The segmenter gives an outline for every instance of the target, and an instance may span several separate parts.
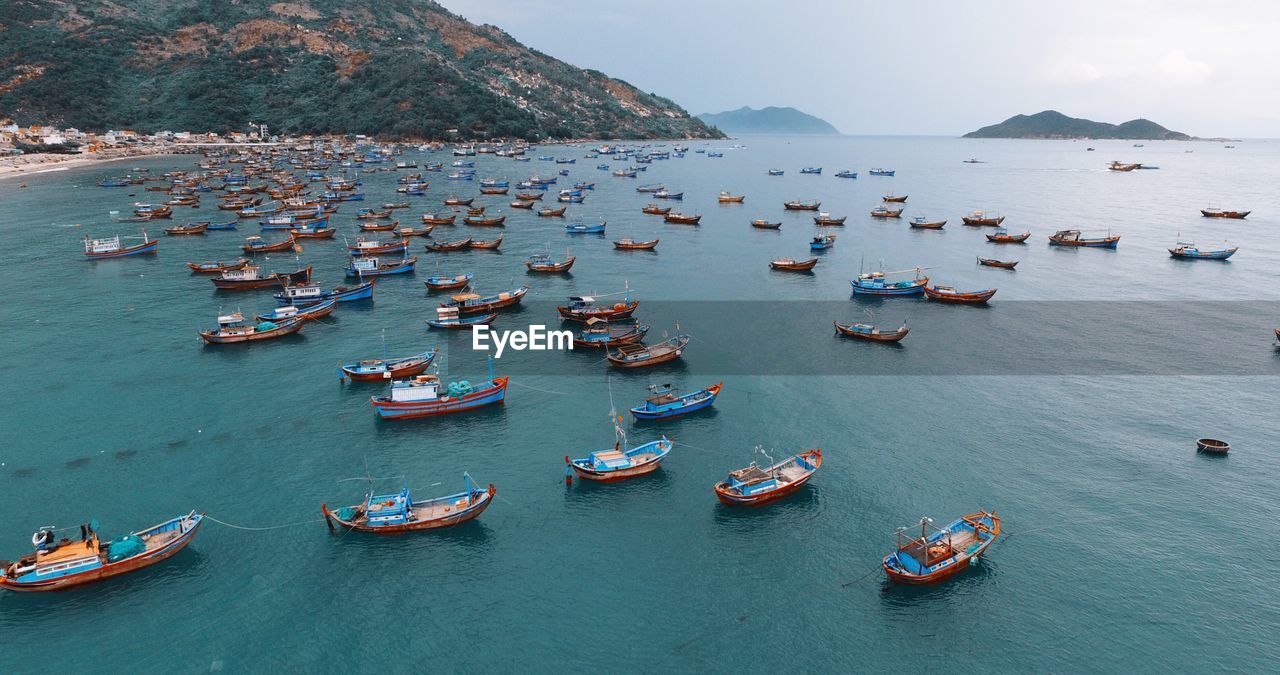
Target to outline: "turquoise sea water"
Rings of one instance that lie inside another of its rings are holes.
[[[0,401],[0,558],[22,555],[35,528],[98,519],[106,536],[144,527],[195,508],[228,523],[277,530],[236,530],[208,521],[187,551],[143,572],[61,594],[0,594],[0,671],[27,672],[92,664],[107,671],[496,669],[500,671],[1031,670],[1268,670],[1280,654],[1280,579],[1269,534],[1277,508],[1275,282],[1280,257],[1274,187],[1280,180],[1280,144],[1090,142],[979,141],[939,138],[756,138],[710,145],[726,155],[655,161],[637,181],[612,177],[576,147],[531,152],[579,158],[564,182],[595,180],[598,188],[571,215],[609,220],[609,237],[567,237],[560,221],[506,208],[510,196],[480,198],[509,215],[502,251],[439,255],[419,250],[419,274],[380,281],[373,305],[344,307],[295,338],[243,348],[204,348],[194,333],[223,309],[268,310],[271,293],[215,294],[207,278],[188,275],[185,261],[235,258],[240,239],[257,228],[162,240],[158,257],[83,262],[79,237],[130,232],[106,215],[155,194],[94,186],[134,164],[158,171],[192,167],[195,157],[146,159],[0,181],[0,228],[10,259],[0,270],[0,356],[11,368]],[[556,324],[549,305],[567,295],[632,288],[655,335],[680,325],[695,337],[682,363],[650,373],[610,373],[597,354],[509,352],[494,367],[514,379],[506,407],[404,424],[378,423],[366,399],[381,387],[338,383],[337,362],[382,355],[439,346],[445,379],[482,379],[486,362],[462,336],[426,332],[422,322],[438,302],[421,285],[439,258],[442,272],[474,271],[481,292],[532,284],[527,306],[498,325]],[[329,534],[318,505],[355,503],[364,486],[351,476],[404,476],[419,497],[460,490],[462,471],[498,486],[499,499],[479,520],[456,529],[394,539]],[[636,444],[668,433],[678,444],[658,474],[618,485],[563,485],[563,457],[610,446],[609,391],[620,409],[640,402],[650,381],[696,388],[724,379],[726,388],[712,411],[662,425],[626,425]],[[1006,533],[978,567],[937,588],[890,587],[876,570],[897,528],[929,515],[941,523],[982,507],[1000,512]],[[757,443],[782,454],[822,446],[826,462],[807,490],[753,512],[719,507],[710,486],[749,460]],[[941,307],[914,300],[850,301],[848,279],[882,263],[887,270],[924,265],[939,283],[1000,289],[989,308]],[[810,214],[783,214],[782,200],[813,197],[849,221],[811,276],[768,271],[770,256],[806,257]],[[906,318],[914,330],[898,349],[833,339],[829,321],[861,319],[869,308],[886,324]],[[636,185],[656,181],[688,194],[676,209],[705,214],[697,229],[641,215]],[[1034,232],[1026,247],[993,247],[958,218],[974,208],[1005,213],[1009,230]],[[943,232],[912,231],[905,221],[874,221],[865,214],[887,193],[910,194],[906,212],[950,220]],[[1068,226],[1121,233],[1117,251],[1050,249],[1044,236]],[[300,257],[324,284],[341,284],[342,242],[304,242]],[[1207,246],[1228,238],[1242,249],[1229,263],[1175,261],[1164,251],[1180,238]],[[579,256],[571,277],[528,276],[521,261],[546,247]],[[408,224],[452,192],[474,195],[479,186],[430,174],[430,193],[399,214]],[[478,175],[522,179],[566,166],[480,156]],[[393,173],[363,174],[369,207],[396,200]],[[1225,437],[1235,448],[1225,460],[1195,455],[1197,436]],[[662,238],[655,254],[614,252],[610,238]],[[1245,222],[1202,219],[1197,210],[1208,205],[1256,210]],[[975,266],[975,255],[1022,259],[1014,273]],[[1110,159],[1158,164],[1160,171],[1106,172]],[[333,222],[351,237],[357,204],[346,204]],[[209,199],[201,210],[177,209],[177,220],[218,218]],[[745,205],[716,205],[720,189],[748,195]],[[754,217],[782,218],[778,233],[750,228]],[[292,253],[263,263],[281,271],[296,264]],[[865,175],[873,165],[897,169],[894,179]],[[454,230],[489,239],[498,230],[455,226]],[[860,171],[856,182],[830,176],[843,167]],[[824,165],[824,176],[799,175],[803,165]]]

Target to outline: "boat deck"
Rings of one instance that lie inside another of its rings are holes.
[[[926,547],[921,545],[919,538],[900,550],[909,555],[926,567],[946,558],[962,553],[973,543],[980,541],[977,532],[970,530],[961,530],[952,533],[950,539],[950,548],[947,547],[947,537],[943,537],[936,541],[929,542],[927,548],[933,554],[926,556]]]

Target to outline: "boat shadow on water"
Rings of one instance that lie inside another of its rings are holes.
[[[448,547],[449,555],[472,551],[484,551],[492,541],[492,530],[483,522],[483,518],[474,518],[453,526],[437,528],[393,536],[388,536],[340,529],[330,535],[340,546],[376,554],[421,549],[429,549],[440,555],[444,555],[443,547]]]
[[[565,502],[571,504],[598,506],[603,499],[619,498],[628,498],[652,494],[666,495],[671,485],[671,480],[665,467],[661,467],[648,474],[617,482],[607,483],[582,479],[575,477],[571,485],[565,486]]]

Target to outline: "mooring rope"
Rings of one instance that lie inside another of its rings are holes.
[[[325,521],[324,518],[272,526],[262,527],[252,527],[237,525],[220,520],[206,514],[203,518],[234,529],[249,531],[266,531],[312,524]]]
[[[538,388],[518,382],[513,381],[509,381],[509,384],[544,393],[556,395],[567,395],[566,393]]]

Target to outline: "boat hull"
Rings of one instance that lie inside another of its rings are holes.
[[[378,416],[383,419],[407,419],[462,412],[490,405],[504,403],[508,377],[496,378],[485,388],[455,399],[414,402],[394,402],[374,397],[371,400]]]
[[[151,240],[139,245],[132,247],[123,248],[117,251],[106,253],[93,253],[85,252],[86,259],[91,260],[95,260],[124,257],[138,255],[152,254],[156,253],[158,246],[158,240]]]
[[[475,519],[489,507],[497,489],[490,483],[488,490],[482,491],[472,504],[467,508],[439,518],[396,525],[372,527],[349,522],[338,518],[335,512],[328,509],[326,504],[322,504],[322,511],[327,521],[346,530],[386,536],[393,536],[453,526]]]

